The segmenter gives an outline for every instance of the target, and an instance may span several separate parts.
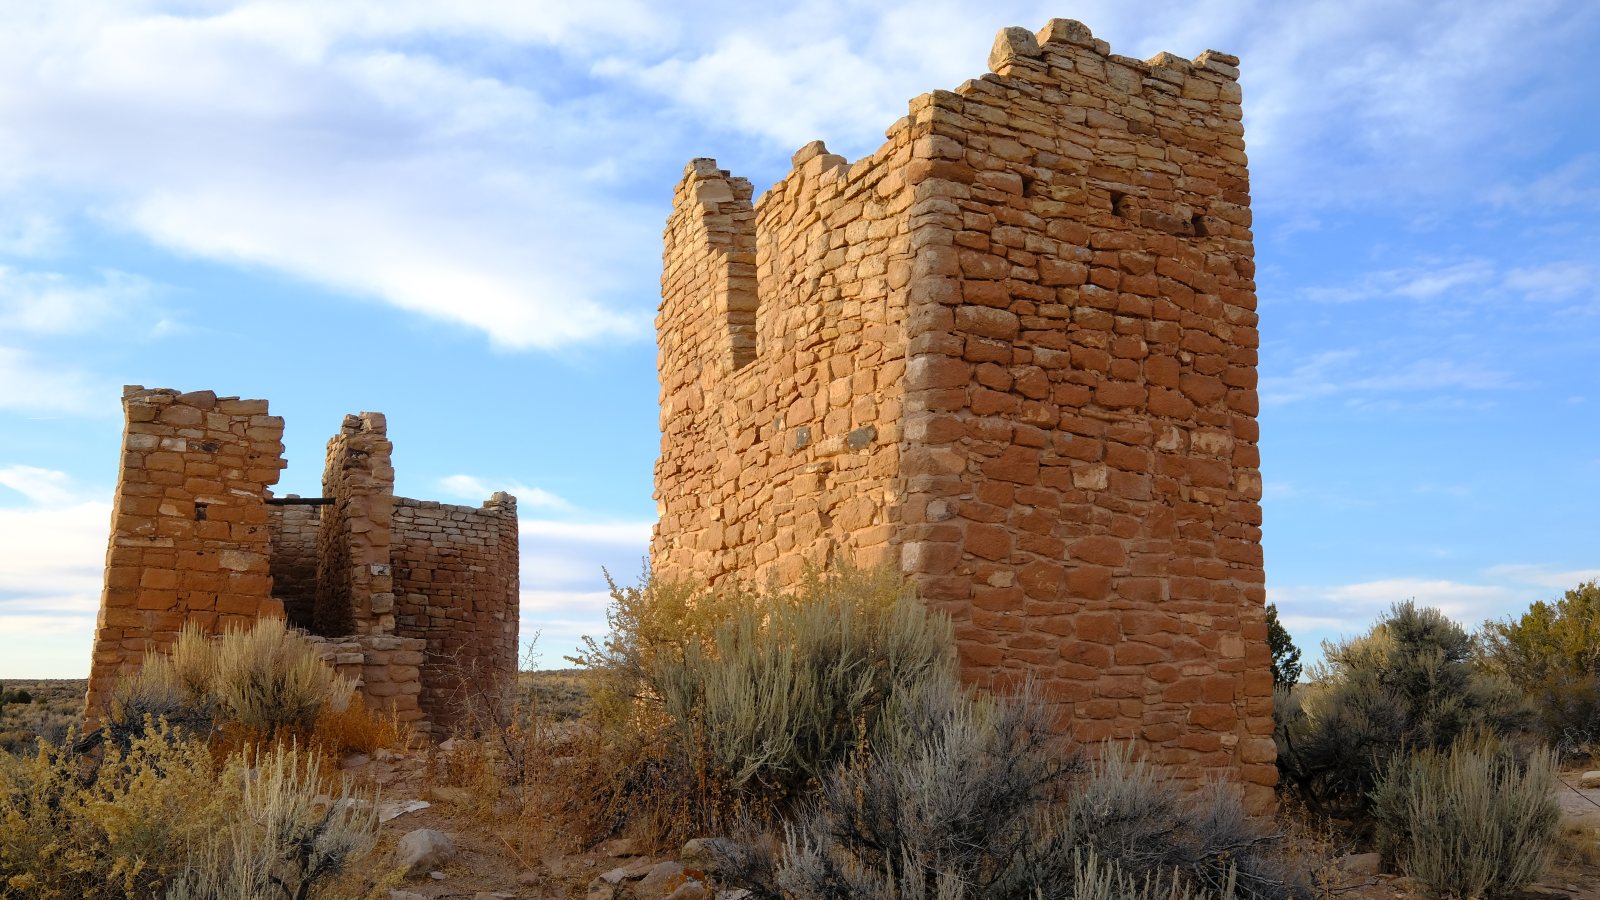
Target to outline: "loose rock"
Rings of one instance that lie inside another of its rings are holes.
[[[457,850],[452,840],[447,834],[431,829],[417,829],[407,834],[400,839],[395,851],[395,863],[404,868],[408,876],[433,868],[455,857]]]

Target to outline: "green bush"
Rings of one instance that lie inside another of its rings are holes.
[[[601,732],[577,776],[578,793],[569,806],[580,831],[598,835],[630,825],[660,839],[692,837],[746,812],[768,819],[872,739],[908,700],[925,692],[926,683],[952,684],[957,660],[949,619],[928,614],[893,571],[810,572],[793,591],[736,586],[709,593],[682,585],[647,582],[641,589],[613,589],[612,635],[573,660],[596,672],[595,713]]]
[[[1485,623],[1482,633],[1482,654],[1485,665],[1509,678],[1529,698],[1544,739],[1565,752],[1592,752],[1600,742],[1600,581],[1588,581],[1567,592],[1554,603],[1537,602],[1519,618]]]
[[[1183,794],[1120,745],[1107,745],[1099,761],[1086,766],[1051,734],[1051,709],[1030,692],[1000,702],[950,685],[926,695],[866,753],[836,770],[824,783],[819,797],[786,825],[783,839],[715,843],[720,870],[765,899],[831,900],[935,896],[1017,900],[1161,896],[1288,898],[1305,885],[1279,861],[1279,835],[1245,818],[1235,795],[1224,789]]]
[[[1504,898],[1539,877],[1553,856],[1561,810],[1554,794],[1557,783],[1555,755],[1537,751],[1522,760],[1499,740],[1463,740],[1446,751],[1429,749],[1403,759],[1391,767],[1374,795],[1381,847],[1399,871],[1424,883],[1437,897]]]
[[[1281,784],[1300,798],[1312,812],[1352,821],[1359,831],[1370,826],[1371,795],[1389,762],[1403,751],[1447,748],[1461,735],[1477,731],[1512,735],[1526,724],[1527,712],[1513,684],[1473,663],[1476,646],[1473,638],[1437,610],[1407,602],[1398,604],[1365,635],[1343,643],[1324,643],[1325,661],[1312,669],[1310,684],[1278,693],[1275,714]]]

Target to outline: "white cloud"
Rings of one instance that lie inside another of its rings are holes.
[[[427,37],[467,36],[486,52],[516,41],[545,42],[574,38],[606,18],[599,10],[497,13],[482,3],[449,14],[405,3],[391,17],[387,5],[256,3],[215,14],[159,15],[113,7],[91,15],[66,3],[55,14],[11,15],[0,42],[0,186],[72,185],[104,220],[184,254],[266,267],[484,332],[499,346],[549,348],[608,335],[643,335],[649,330],[646,311],[618,304],[632,274],[654,268],[650,256],[631,252],[655,243],[658,217],[585,175],[605,160],[639,153],[638,121],[604,114],[601,102],[571,97],[558,68],[498,78],[474,69],[475,59],[441,62],[418,49]],[[616,33],[653,41],[648,13],[629,3],[633,16]]]
[[[112,270],[100,272],[98,283],[85,283],[56,272],[40,271],[21,271],[0,265],[0,329],[41,334],[77,333],[92,330],[126,314],[151,295],[151,285],[143,278]]]
[[[613,523],[569,522],[549,520],[523,520],[520,524],[520,532],[523,538],[550,538],[600,544],[636,545],[642,548],[648,546],[654,522],[617,522]]]
[[[1553,568],[1548,566],[1529,564],[1504,564],[1489,568],[1484,574],[1489,577],[1539,586],[1562,591],[1570,589],[1582,583],[1600,578],[1600,568],[1570,569]]]
[[[100,380],[78,369],[42,363],[33,354],[17,348],[0,345],[0,410],[10,410],[24,413],[71,414],[112,411],[102,401],[111,389],[98,384]]]
[[[1541,265],[1513,268],[1504,275],[1503,284],[1507,290],[1524,295],[1528,299],[1538,301],[1560,300],[1579,295],[1593,296],[1600,295],[1600,269],[1591,264],[1572,261],[1560,261]]]
[[[0,485],[19,493],[34,503],[43,504],[62,504],[70,501],[76,496],[71,486],[72,480],[65,472],[18,464],[0,467]]]
[[[1365,633],[1394,603],[1410,600],[1421,606],[1436,608],[1471,631],[1485,620],[1499,617],[1524,607],[1532,598],[1527,590],[1503,585],[1466,583],[1447,579],[1412,577],[1394,577],[1341,585],[1311,586],[1277,586],[1268,588],[1268,601],[1277,605],[1282,623],[1303,650],[1313,651],[1321,641],[1346,638]]]
[[[1338,350],[1314,354],[1294,364],[1287,374],[1262,377],[1259,386],[1262,403],[1266,405],[1283,405],[1303,401],[1341,397],[1352,405],[1364,405],[1378,398],[1396,395],[1422,395],[1440,392],[1486,392],[1512,387],[1511,377],[1505,372],[1483,365],[1446,358],[1423,358],[1395,363],[1353,350]]]
[[[69,505],[14,508],[0,507],[0,545],[7,549],[0,557],[0,615],[94,615],[98,607],[111,511],[110,503],[80,502]]]
[[[529,486],[518,481],[493,482],[468,474],[455,474],[439,479],[439,486],[451,497],[480,501],[486,499],[495,492],[502,491],[512,494],[517,499],[519,508],[527,507],[570,512],[574,508],[567,500],[547,490]]]

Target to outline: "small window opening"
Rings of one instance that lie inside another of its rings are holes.
[[[195,521],[207,521],[207,504],[198,502],[195,505],[195,513],[194,515]]]
[[[1115,191],[1110,192],[1111,210],[1117,217],[1128,218],[1127,197],[1126,193]]]
[[[1027,175],[1020,175],[1021,181],[1022,197],[1029,198],[1035,196],[1035,179]]]
[[[1192,233],[1198,237],[1204,237],[1209,236],[1210,232],[1205,223],[1205,216],[1198,212],[1192,215],[1191,221]]]

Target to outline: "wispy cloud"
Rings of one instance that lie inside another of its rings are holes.
[[[17,464],[0,467],[0,485],[15,491],[34,503],[43,504],[61,504],[69,502],[77,496],[70,477],[66,472]]]
[[[530,486],[516,480],[502,481],[464,474],[455,474],[439,479],[439,486],[450,497],[480,501],[499,491],[510,493],[517,498],[519,509],[524,507],[557,511],[570,511],[574,509],[573,505],[565,499],[547,490]]]
[[[1511,374],[1483,365],[1445,358],[1414,359],[1398,364],[1354,350],[1338,350],[1318,353],[1294,365],[1287,374],[1262,377],[1259,385],[1262,402],[1267,405],[1285,405],[1302,401],[1338,398],[1350,405],[1363,405],[1398,395],[1430,395],[1445,392],[1458,395],[1462,392],[1482,393],[1513,387]]]
[[[109,388],[101,385],[99,379],[77,368],[44,361],[30,352],[14,347],[0,345],[0,393],[0,409],[32,414],[78,414],[108,411],[100,401],[110,395]]]
[[[97,281],[85,282],[56,272],[44,271],[23,271],[0,265],[0,330],[41,334],[64,334],[90,331],[124,317],[152,295],[152,285],[141,277],[111,270],[100,272]]]
[[[620,305],[626,271],[645,268],[623,248],[650,246],[658,218],[595,181],[598,161],[639,152],[634,120],[602,113],[606,104],[573,97],[561,77],[491,75],[471,59],[444,61],[421,49],[429,35],[464,35],[499,46],[518,41],[543,46],[588,34],[602,17],[589,5],[581,11],[493,12],[487,4],[451,4],[451,12],[423,10],[420,4],[332,5],[263,2],[224,11],[176,16],[63,5],[25,16],[10,15],[0,39],[0,125],[0,185],[69,184],[90,198],[100,219],[184,254],[277,270],[480,331],[501,346],[549,348],[609,335],[646,335],[647,313]],[[656,18],[636,4],[621,4],[636,17],[609,34],[638,37]]]

